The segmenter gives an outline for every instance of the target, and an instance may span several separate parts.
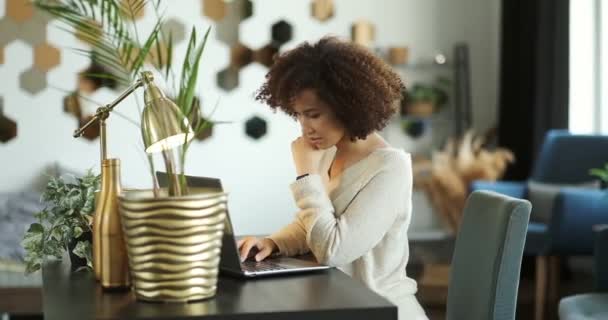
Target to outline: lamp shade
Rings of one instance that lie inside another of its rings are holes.
[[[145,149],[146,153],[155,153],[174,148],[181,145],[194,138],[194,133],[187,118],[182,113],[174,102],[169,99],[151,82],[147,82],[144,94],[145,107],[142,114],[142,135],[144,139]]]

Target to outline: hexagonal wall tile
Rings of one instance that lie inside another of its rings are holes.
[[[31,94],[36,94],[43,90],[47,86],[46,75],[45,73],[37,69],[31,68],[22,73],[19,77],[20,83],[20,87],[24,90]]]
[[[254,52],[254,60],[259,63],[267,67],[269,67],[273,65],[275,55],[278,54],[279,50],[277,47],[271,44],[269,44],[259,49]]]
[[[107,69],[100,65],[94,62],[90,62],[92,63],[86,68],[78,73],[78,91],[85,93],[92,93],[98,89],[102,87],[106,87],[112,89],[116,89],[117,85],[116,81],[112,79],[92,76],[95,74],[101,75],[105,74],[112,75]]]
[[[91,20],[84,26],[76,28],[76,32],[75,35],[77,39],[86,43],[91,44],[99,40],[102,35],[102,29],[101,25],[97,22],[93,20]]]
[[[25,23],[21,24],[16,30],[17,35],[20,39],[29,44],[33,46],[46,42],[46,34],[47,36],[46,28],[47,24],[43,21],[30,20]]]
[[[0,46],[4,46],[17,39],[18,37],[18,27],[16,23],[10,19],[6,17],[2,17],[0,20]]]
[[[209,120],[201,116],[200,107],[200,100],[198,97],[194,97],[192,105],[193,109],[189,118],[192,127],[195,128],[199,126],[199,123],[204,122]],[[195,136],[196,139],[202,141],[207,139],[211,137],[213,133],[213,126],[212,122],[207,124],[204,124],[204,128]]]
[[[185,27],[183,23],[179,20],[174,18],[170,18],[164,22],[160,30],[168,37],[170,32],[172,36],[173,46],[179,43],[185,39],[186,35]]]
[[[245,122],[245,133],[250,137],[257,140],[263,137],[267,132],[267,124],[265,120],[257,116],[254,116]]]
[[[253,52],[251,49],[240,43],[238,43],[231,47],[230,50],[231,57],[230,61],[230,65],[240,69],[252,62],[253,58]]]
[[[77,92],[73,92],[63,98],[63,111],[72,115],[77,119],[80,119],[82,116],[82,114],[80,102]]]
[[[56,48],[47,43],[39,45],[34,48],[34,67],[41,71],[48,71],[59,64],[61,55],[59,49]]]
[[[328,20],[334,16],[334,5],[333,0],[314,0],[311,4],[311,16],[319,21],[324,22]]]
[[[3,64],[4,64],[4,47],[2,46],[0,46],[0,65]]]
[[[374,25],[370,22],[365,20],[359,20],[352,24],[351,29],[351,40],[355,43],[365,46],[370,46],[375,39],[375,29]]]
[[[224,0],[203,0],[203,15],[208,17],[215,21],[219,21],[225,17],[226,13],[226,4]]]
[[[130,20],[140,20],[145,14],[145,1],[139,0],[121,0],[121,3],[123,10],[124,17]]]
[[[250,0],[232,0],[226,4],[226,16],[216,24],[216,36],[218,40],[230,46],[236,45],[239,41],[239,24],[244,20],[250,17],[253,13],[253,6]]]
[[[2,97],[0,97],[0,142],[5,143],[17,136],[17,123],[3,114],[3,108],[4,106]]]
[[[280,20],[280,21],[272,25],[271,30],[271,38],[274,46],[280,47],[292,39],[292,26],[284,20]]]
[[[12,19],[17,22],[23,22],[32,18],[34,14],[34,8],[30,1],[26,0],[6,0],[6,15]]]
[[[86,138],[88,140],[94,140],[99,137],[100,133],[100,126],[98,125],[91,125],[84,131],[82,137]],[[83,117],[79,119],[78,125],[79,129],[81,127],[93,118],[93,115],[89,115]]]
[[[230,91],[238,87],[239,83],[239,72],[238,68],[232,67],[230,66],[220,71],[217,75],[217,85],[221,88],[227,91]]]

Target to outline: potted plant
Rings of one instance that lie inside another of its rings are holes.
[[[91,229],[90,225],[94,209],[95,191],[99,189],[100,176],[89,171],[83,178],[74,178],[75,182],[67,182],[63,177],[51,177],[41,198],[47,205],[43,210],[34,215],[39,221],[31,224],[24,237],[22,244],[26,251],[25,261],[27,274],[40,269],[44,260],[49,256],[61,259],[64,251],[68,251],[71,262],[72,271],[92,267],[91,254]]]
[[[187,301],[207,298],[215,295],[220,252],[226,208],[226,194],[218,192],[210,192],[188,187],[184,172],[187,151],[194,136],[198,135],[214,124],[202,115],[202,108],[195,107],[195,89],[197,85],[199,65],[209,32],[209,28],[202,37],[197,36],[196,28],[192,28],[186,53],[181,67],[181,76],[176,77],[173,68],[173,35],[162,31],[162,1],[132,0],[128,1],[110,0],[35,0],[35,5],[53,16],[69,30],[91,45],[93,51],[76,50],[111,72],[102,74],[90,74],[89,77],[111,78],[121,86],[130,86],[145,73],[163,77],[173,92],[162,93],[155,88],[152,99],[174,97],[184,140],[182,146],[171,150],[163,148],[160,153],[169,179],[169,188],[160,189],[155,173],[154,157],[151,153],[147,153],[152,189],[127,192],[122,192],[118,199],[131,277],[137,298],[144,300],[161,301]],[[157,18],[151,32],[139,42],[137,26],[133,18],[139,15],[145,6],[153,8]],[[146,148],[154,134],[144,119],[150,115],[146,111],[154,108],[145,108],[139,128]],[[150,96],[144,96],[144,103],[148,106]],[[157,123],[162,127],[165,118]]]
[[[447,78],[439,77],[436,82],[431,84],[423,83],[417,83],[404,93],[404,98],[402,104],[402,108],[401,112],[403,116],[428,117],[437,112],[448,102],[448,89],[451,81]]]

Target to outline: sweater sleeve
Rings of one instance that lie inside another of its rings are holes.
[[[295,221],[287,225],[278,231],[268,237],[270,239],[274,241],[279,250],[279,254],[286,256],[293,256],[308,253],[310,250],[306,242],[306,231],[300,221],[297,218]]]
[[[347,264],[367,253],[384,237],[396,219],[402,207],[403,199],[411,199],[411,186],[411,166],[400,165],[382,169],[363,186],[352,186],[359,189],[353,200],[343,214],[338,217],[334,216],[334,207],[325,191],[319,175],[311,175],[292,184],[292,189],[297,205],[301,210],[297,216],[298,223],[306,232],[306,240],[309,247],[319,262],[329,265],[338,266]]]

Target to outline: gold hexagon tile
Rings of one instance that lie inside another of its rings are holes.
[[[328,20],[334,16],[334,5],[333,0],[314,0],[311,4],[311,16],[319,21],[324,22]]]
[[[2,45],[0,48],[0,65],[4,64],[4,58],[5,60],[4,53],[4,48]]]
[[[30,19],[34,16],[34,8],[32,4],[31,4],[29,0],[6,0],[6,15],[15,21],[21,23]]]
[[[59,65],[61,57],[60,51],[56,48],[47,43],[43,43],[45,44],[37,45],[34,49],[34,67],[41,71],[48,71],[58,65]]]
[[[220,21],[225,17],[226,13],[226,4],[224,0],[203,0],[203,15],[208,17],[215,21]]]
[[[75,34],[76,38],[88,44],[91,44],[99,40],[102,35],[102,31],[101,26],[98,22],[92,20],[88,21],[87,25],[83,27],[76,28],[76,32]]]
[[[130,20],[139,20],[144,17],[145,13],[145,1],[139,0],[121,0],[121,4],[123,12],[124,17]]]
[[[355,43],[365,46],[371,46],[375,39],[375,26],[370,22],[366,20],[358,20],[352,24],[351,29],[351,40]]]

